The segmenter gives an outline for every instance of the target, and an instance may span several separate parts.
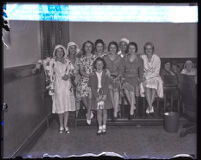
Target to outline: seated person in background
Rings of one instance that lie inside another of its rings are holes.
[[[181,70],[181,74],[183,74],[191,76],[195,76],[194,79],[195,79],[195,83],[197,83],[197,72],[196,68],[194,68],[193,62],[189,60],[187,60],[184,65],[184,67],[182,71]]]
[[[169,110],[171,100],[177,100],[179,95],[178,96],[178,92],[174,89],[169,89],[170,85],[171,86],[173,87],[178,86],[178,79],[177,74],[173,72],[172,67],[170,62],[166,62],[164,65],[164,67],[161,71],[161,77],[164,83],[165,89],[164,87],[165,97],[167,102],[166,105],[168,110]]]
[[[173,71],[171,67],[172,67],[170,62],[166,62],[164,65],[164,68],[161,69],[161,74],[160,72],[161,77],[164,82],[164,85],[174,85],[178,83],[178,81],[176,75]]]
[[[164,69],[163,67],[161,71],[161,76],[168,75],[172,75],[173,76],[176,74],[172,71],[171,64],[170,62],[166,62],[164,65]]]
[[[172,70],[175,75],[179,75],[181,71],[179,64],[173,63],[172,64]]]

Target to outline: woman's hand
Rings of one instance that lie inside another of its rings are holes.
[[[61,78],[66,81],[71,77],[69,75],[65,75]]]

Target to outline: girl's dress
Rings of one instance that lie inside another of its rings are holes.
[[[105,71],[102,72],[101,81],[101,85],[102,95],[106,95],[106,99],[104,104],[104,108],[102,109],[110,109],[112,108],[112,104],[109,92],[109,87],[108,87],[111,82],[109,77],[106,75]],[[90,76],[88,84],[91,89],[92,97],[92,110],[97,110],[97,103],[96,98],[97,98],[99,94],[98,93],[98,78],[96,72],[93,72]]]
[[[79,67],[79,69],[83,69],[86,74],[90,75],[93,71],[93,62],[95,61],[96,57],[95,55],[91,55],[90,59],[85,56],[81,57],[77,63],[77,64]],[[88,84],[89,78],[84,76],[81,76],[81,77],[78,83],[77,88],[77,93],[76,95],[81,98],[81,97],[85,97],[88,96],[91,90],[88,86]]]
[[[49,69],[48,73],[49,73],[51,84],[50,92],[49,92],[52,96],[53,104],[52,109],[52,113],[56,113],[60,114],[65,112],[68,111],[75,111],[75,100],[71,83],[70,78],[67,80],[63,80],[62,78],[66,73],[66,75],[70,75],[70,74],[74,68],[70,60],[66,59],[65,59],[64,63],[57,61],[54,59],[53,58],[50,62]]]
[[[153,54],[151,59],[149,62],[147,55],[142,55],[141,58],[143,59],[144,65],[144,78],[146,79],[142,84],[141,82],[140,88],[141,96],[145,97],[144,96],[144,87],[155,89],[156,89],[158,97],[162,98],[163,96],[163,82],[159,74],[160,72],[161,62],[159,57],[155,54]]]

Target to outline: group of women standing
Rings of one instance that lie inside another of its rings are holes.
[[[56,45],[52,56],[40,61],[37,64],[36,69],[40,68],[42,64],[45,71],[46,78],[49,82],[48,88],[53,102],[52,113],[57,113],[59,116],[60,127],[59,132],[62,133],[64,132],[69,133],[68,122],[68,115],[69,111],[79,111],[81,100],[87,110],[86,119],[90,126],[93,115],[93,111],[97,111],[98,129],[97,133],[98,135],[106,133],[107,110],[114,108],[113,117],[117,118],[120,108],[120,90],[124,90],[130,104],[130,114],[131,116],[135,115],[136,105],[135,96],[146,96],[148,104],[146,111],[147,114],[155,112],[154,111],[153,103],[156,96],[163,97],[163,82],[159,74],[160,70],[160,59],[154,52],[154,45],[149,42],[144,45],[144,54],[138,55],[138,45],[134,42],[130,42],[127,38],[122,38],[119,44],[115,41],[111,41],[106,50],[106,45],[102,39],[98,39],[95,43],[88,41],[84,42],[80,51],[77,44],[73,42],[69,42],[67,45],[67,49],[61,45]]]

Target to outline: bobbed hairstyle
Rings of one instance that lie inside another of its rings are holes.
[[[144,52],[146,48],[146,46],[151,45],[154,52],[155,49],[154,46],[152,42],[146,42],[144,46]]]
[[[118,42],[112,41],[111,41],[108,46],[108,51],[110,51],[110,47],[111,45],[115,45],[117,49],[116,54],[119,50],[119,47],[117,43]]]
[[[132,46],[130,45],[135,46],[136,50],[135,53],[139,52],[138,51],[138,48],[137,43],[133,42],[129,42],[129,43],[127,47],[127,54],[129,49],[130,46]]]
[[[106,69],[107,65],[106,67],[106,63],[104,59],[100,57],[96,58],[97,59],[93,62],[93,66],[96,71],[96,68],[97,70],[96,65],[98,61],[102,61],[103,65],[103,69]]]
[[[89,43],[92,45],[92,49],[91,53],[94,54],[94,45],[91,41],[87,40],[87,41],[83,43],[82,48],[82,54],[85,55],[86,55],[85,46],[88,42]]]

